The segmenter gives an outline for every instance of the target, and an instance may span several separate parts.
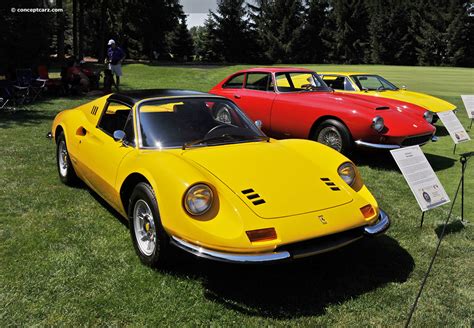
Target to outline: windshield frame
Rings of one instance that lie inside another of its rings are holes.
[[[353,79],[357,86],[361,91],[366,90],[362,86],[359,80],[359,77],[374,77],[383,82],[381,84],[385,83],[393,88],[394,89],[384,89],[381,91],[387,91],[385,90],[392,91],[396,91],[400,89],[395,85],[387,80],[381,76],[376,74],[355,74],[350,76]],[[377,91],[377,89],[366,89],[369,91]]]
[[[274,88],[275,92],[277,92],[281,94],[304,93],[309,92],[329,92],[333,91],[322,79],[315,71],[310,71],[302,70],[300,71],[297,70],[293,71],[288,71],[274,72],[273,76],[274,82]],[[294,74],[294,73],[299,74],[311,74],[320,84],[326,88],[325,90],[304,90],[284,91],[280,91],[277,82],[277,76],[279,75]]]
[[[136,103],[134,110],[136,138],[136,145],[138,149],[147,150],[176,149],[182,149],[183,145],[163,146],[143,146],[143,142],[142,131],[140,123],[140,107],[149,103],[152,103],[178,101],[189,99],[199,99],[203,98],[212,101],[223,101],[231,104],[236,108],[234,108],[243,120],[250,126],[250,130],[256,133],[255,139],[242,140],[231,142],[218,143],[209,145],[202,143],[202,147],[232,144],[265,141],[265,138],[268,138],[264,132],[260,130],[250,118],[232,101],[224,97],[209,95],[191,95],[189,96],[183,96],[151,98],[142,100]],[[190,149],[201,146],[194,146],[185,149]]]

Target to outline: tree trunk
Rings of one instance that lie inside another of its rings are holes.
[[[83,43],[84,35],[84,0],[75,0],[77,1],[79,6],[78,19],[78,52],[79,58],[83,59],[84,53],[84,48],[83,50],[84,42]]]
[[[72,1],[73,5],[73,11],[72,15],[73,25],[73,33],[72,31],[73,37],[73,56],[77,58],[78,53],[78,49],[77,30],[77,24],[78,4],[78,0],[74,0]]]
[[[99,46],[98,57],[99,63],[103,63],[105,59],[105,50],[104,52],[106,45],[105,46],[106,39],[105,41],[106,29],[106,21],[107,19],[106,14],[107,4],[105,0],[102,0],[101,5],[100,23],[99,34],[99,43],[98,48]]]
[[[57,29],[57,58],[60,65],[62,66],[64,62],[65,50],[64,43],[64,39],[65,19],[64,12],[58,12],[57,15],[57,24],[58,22]],[[57,3],[57,8],[63,8],[63,5],[62,0],[57,0],[56,5]]]

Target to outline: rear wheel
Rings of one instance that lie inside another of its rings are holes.
[[[170,246],[168,237],[162,226],[158,209],[156,198],[153,190],[149,184],[142,182],[135,187],[130,199],[128,213],[131,238],[136,252],[142,262],[147,265],[153,267],[163,266],[166,262],[169,256],[169,250]]]
[[[71,162],[66,143],[66,140],[63,132],[61,132],[57,138],[57,166],[60,180],[67,185],[74,185],[78,179]]]
[[[348,130],[345,125],[338,121],[333,119],[329,119],[322,122],[317,128],[312,137],[312,139],[316,141],[326,145],[344,154],[348,154],[352,149],[352,139],[350,134]]]

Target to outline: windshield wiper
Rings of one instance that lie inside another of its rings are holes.
[[[225,135],[211,137],[209,138],[204,138],[189,142],[183,144],[182,149],[183,150],[184,150],[195,145],[207,143],[209,141],[217,140],[222,139],[228,138],[233,139],[239,139],[247,138],[256,139],[260,139],[264,140],[268,142],[270,138],[266,136],[247,136],[241,135],[227,134],[223,134]]]

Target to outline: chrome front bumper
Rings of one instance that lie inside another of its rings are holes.
[[[299,243],[278,247],[274,252],[262,253],[233,253],[211,250],[190,243],[175,236],[171,236],[171,244],[187,252],[199,257],[217,261],[235,263],[265,263],[285,261],[314,255],[333,250],[351,243],[366,236],[375,236],[383,233],[390,227],[390,221],[388,216],[384,211],[380,210],[379,217],[375,224],[352,230],[350,234],[346,232],[337,235],[345,234],[344,238],[339,238],[321,243],[318,242],[325,239],[332,239],[332,235],[320,237],[314,239],[315,243],[311,245],[312,241],[306,241]],[[300,247],[303,242],[305,245]]]

